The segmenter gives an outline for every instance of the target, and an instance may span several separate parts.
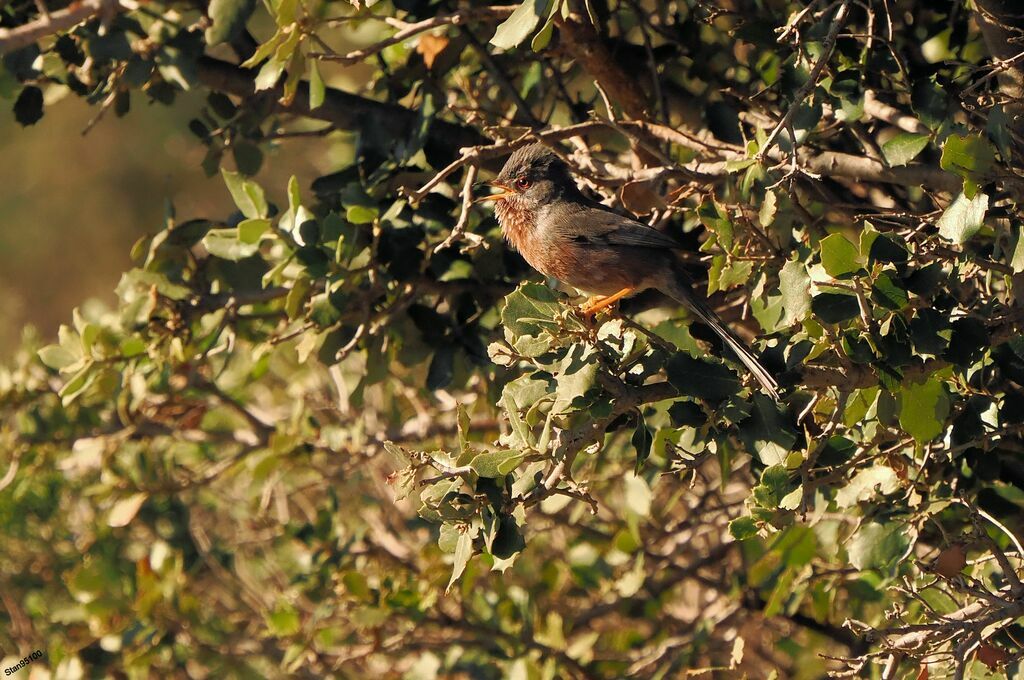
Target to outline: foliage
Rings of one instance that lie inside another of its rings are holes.
[[[208,106],[188,126],[208,150],[202,169],[222,180],[237,212],[181,218],[169,207],[164,228],[136,243],[113,310],[85,303],[50,345],[27,333],[24,348],[0,374],[0,522],[4,528],[0,649],[15,659],[38,647],[57,676],[337,677],[680,677],[685,671],[753,676],[770,667],[781,677],[986,677],[991,669],[1019,674],[1022,604],[1024,356],[1020,294],[1024,261],[1018,68],[972,4],[880,3],[677,3],[534,1],[493,8],[414,0],[377,4],[214,0],[208,7],[158,3],[67,6],[73,25],[39,19],[33,2],[0,6],[0,93],[23,125],[46,124],[45,106],[70,93],[124,116],[134,100],[172,105],[182,89],[203,91]],[[780,404],[757,391],[708,333],[665,302],[646,295],[592,321],[502,245],[496,221],[469,201],[478,172],[492,171],[511,150],[537,139],[562,150],[593,194],[675,233],[705,259],[712,302],[756,343],[786,391]],[[264,187],[254,178],[275,146],[312,133],[330,145],[356,144],[356,159],[310,186]],[[374,72],[356,95],[347,69],[365,61]]]

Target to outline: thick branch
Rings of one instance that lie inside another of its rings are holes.
[[[373,118],[379,125],[393,131],[395,136],[401,136],[417,125],[418,113],[401,106],[380,102],[332,88],[326,90],[323,104],[315,109],[309,108],[308,83],[304,81],[299,84],[297,93],[290,106],[279,103],[282,92],[280,87],[266,91],[266,96],[273,99],[277,110],[329,122],[339,129],[354,130],[361,129],[369,118]],[[209,57],[202,57],[199,61],[199,76],[204,85],[216,91],[242,97],[249,97],[256,94],[253,77],[248,71],[230,63]],[[431,123],[430,134],[433,139],[443,142],[454,151],[458,147],[484,144],[490,141],[474,129],[436,119]]]
[[[637,78],[629,76],[613,58],[589,20],[574,13],[559,23],[560,37],[568,46],[572,55],[580,64],[608,93],[612,99],[620,105],[627,116],[636,119],[646,119],[646,95],[637,83]]]

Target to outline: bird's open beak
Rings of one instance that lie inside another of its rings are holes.
[[[473,202],[477,203],[501,200],[507,197],[514,195],[515,192],[511,190],[511,188],[500,183],[492,181],[485,184],[491,187],[498,188],[503,190],[501,193],[493,194],[478,198]]]

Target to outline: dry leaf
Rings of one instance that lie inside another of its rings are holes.
[[[420,38],[416,48],[417,52],[422,55],[425,64],[428,69],[431,69],[437,56],[446,48],[450,41],[446,36],[440,35],[424,34]]]
[[[922,665],[920,668],[919,674],[915,680],[929,680],[929,669],[928,665]]]
[[[967,555],[965,549],[960,545],[953,545],[940,552],[940,553],[932,565],[934,572],[946,578],[952,578],[959,574],[966,564]]]
[[[108,525],[111,527],[122,527],[128,525],[135,516],[145,501],[148,497],[148,493],[137,493],[125,498],[117,501],[112,508],[108,518]]]
[[[976,658],[987,666],[989,670],[994,671],[1000,666],[1005,664],[1010,659],[1010,655],[1006,651],[987,642],[984,642],[979,646],[976,654]]]
[[[656,209],[665,209],[665,202],[661,196],[651,189],[651,182],[641,181],[632,181],[627,183],[620,189],[619,197],[624,207],[635,215],[648,215]]]

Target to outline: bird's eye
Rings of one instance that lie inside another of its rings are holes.
[[[519,189],[525,191],[531,186],[531,182],[527,178],[523,177],[520,177],[515,180],[515,186]]]

